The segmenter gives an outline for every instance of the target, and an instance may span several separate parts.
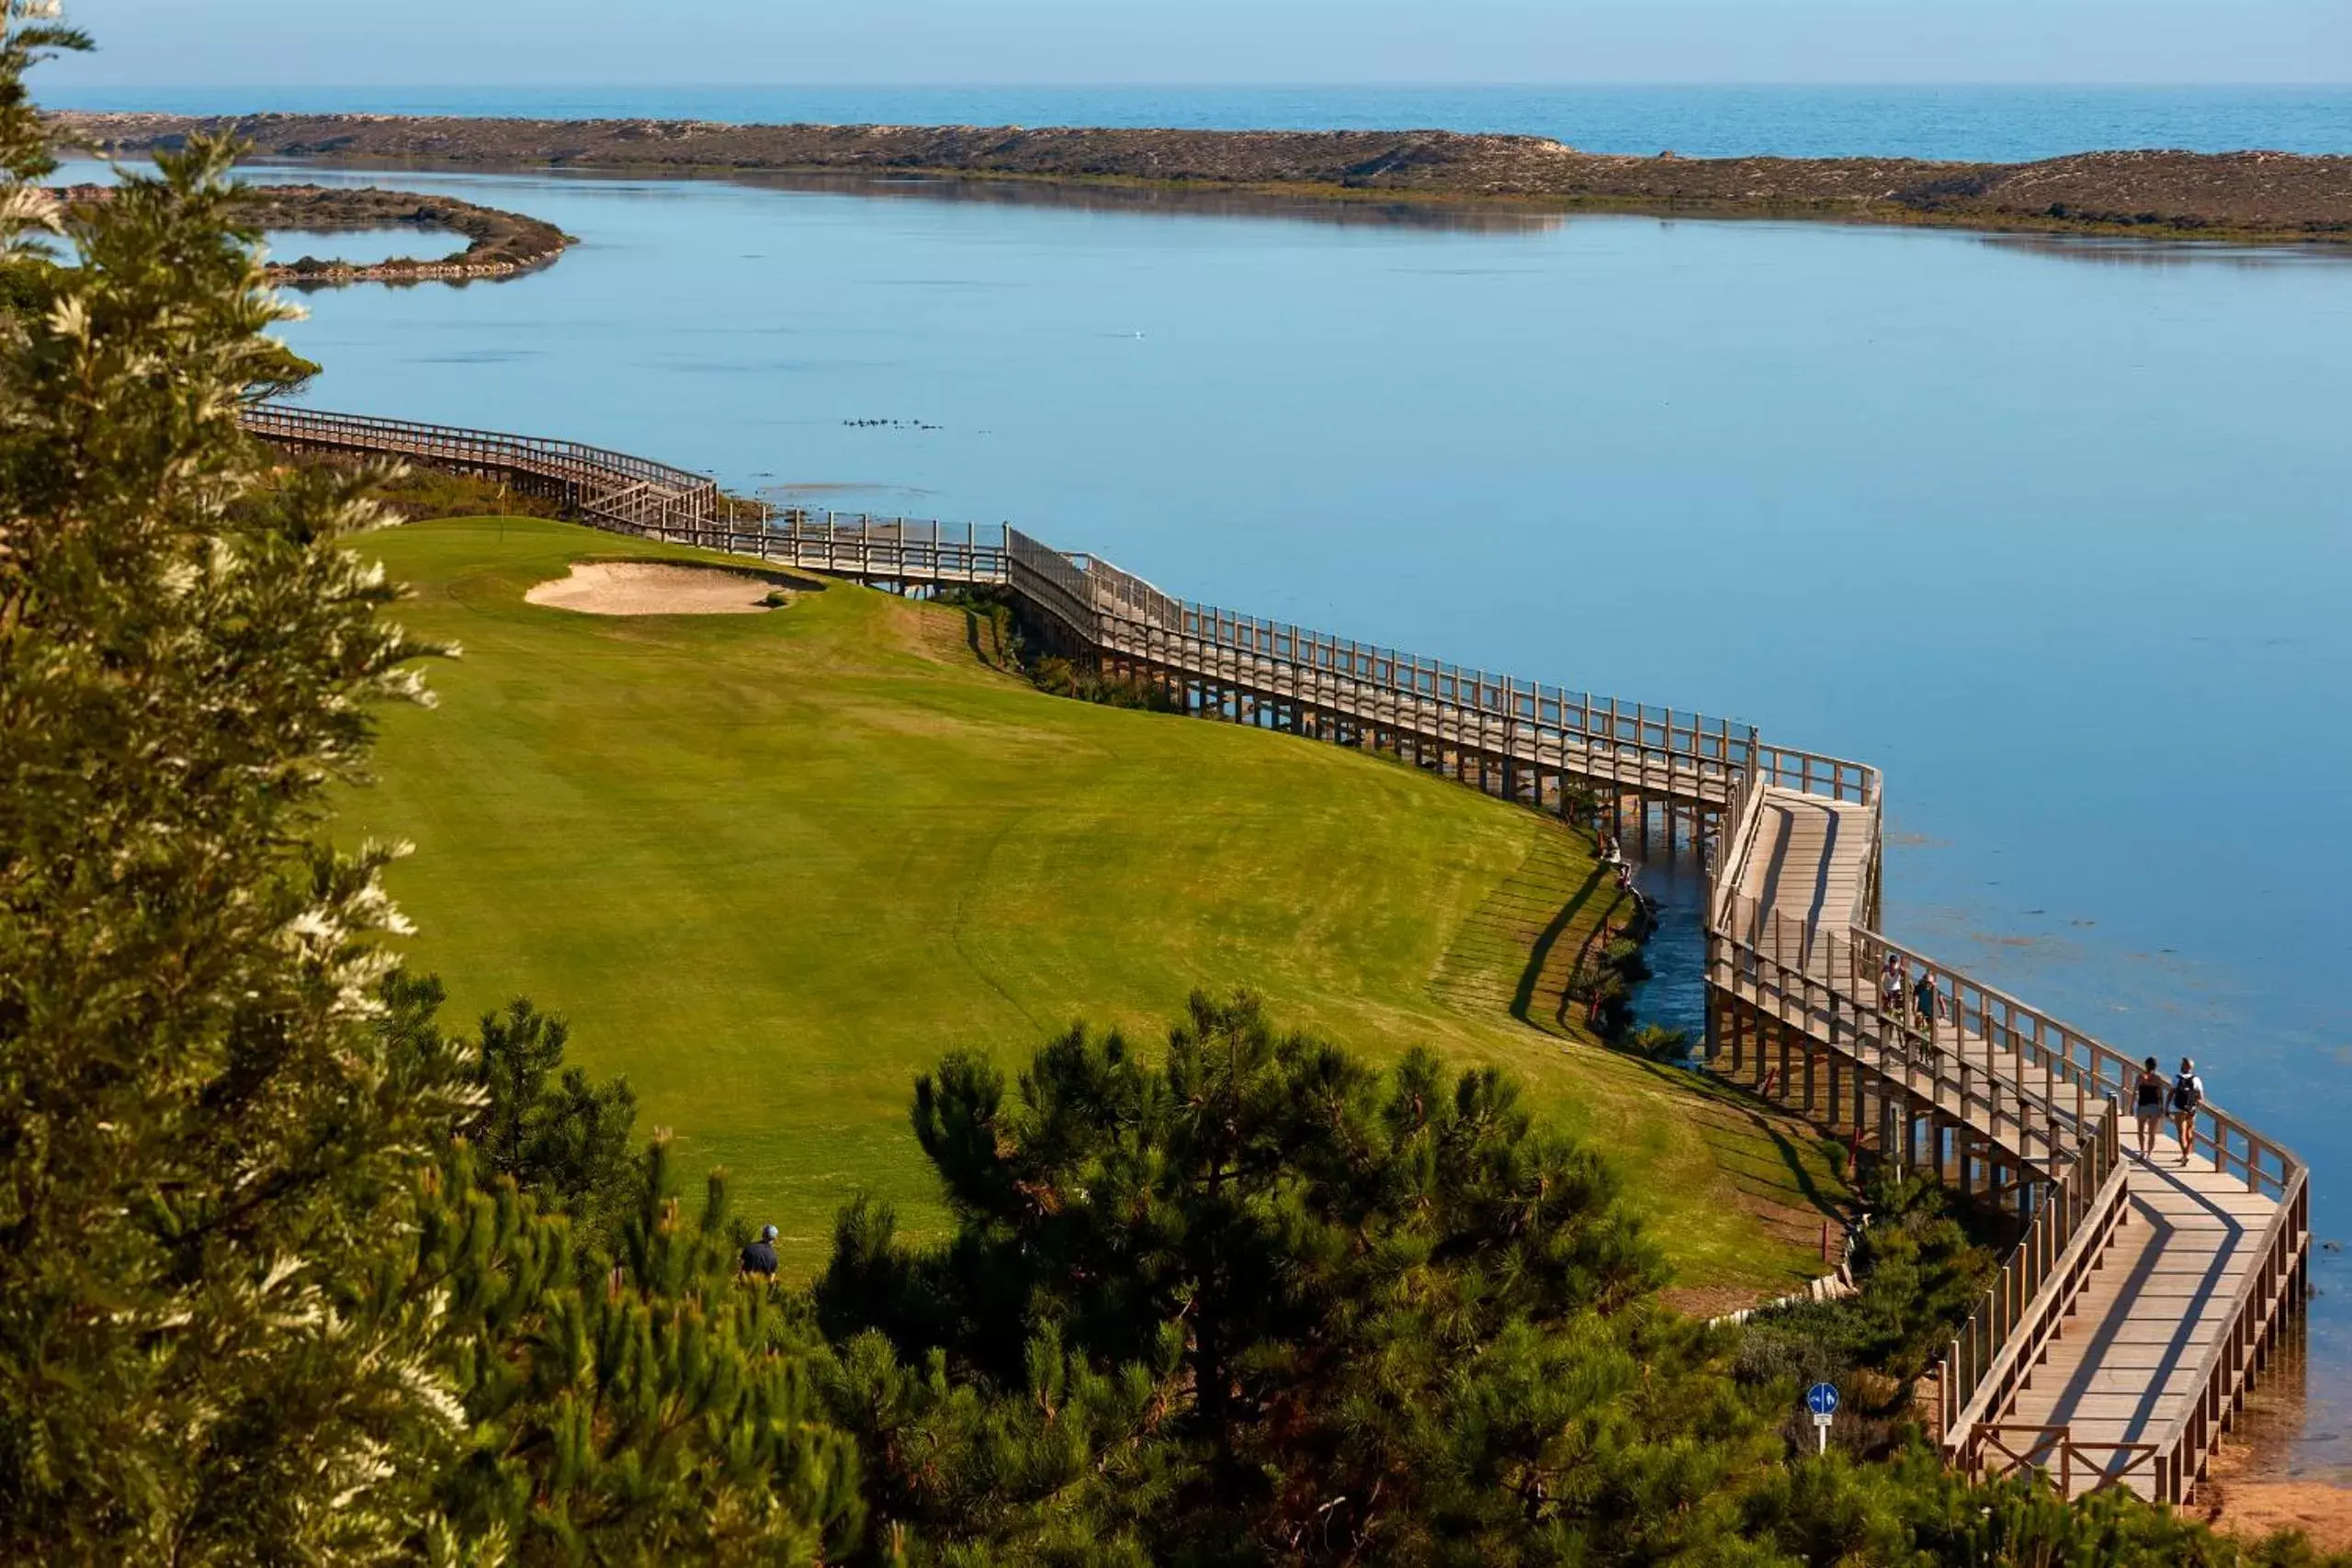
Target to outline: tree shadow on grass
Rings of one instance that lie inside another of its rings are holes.
[[[1557,946],[1601,884],[1601,869],[1596,864],[1575,893],[1553,916],[1532,945],[1515,988],[1510,1011],[1515,1019],[1536,1027],[1544,1027],[1533,1015],[1534,1002]],[[1562,983],[1560,1004],[1551,1021],[1555,1026],[1566,1027],[1567,982]]]
[[[1753,1146],[1757,1139],[1739,1137],[1733,1122],[1744,1122],[1771,1145],[1779,1168],[1786,1173],[1785,1182],[1759,1173],[1749,1178],[1775,1192],[1792,1192],[1817,1214],[1844,1223],[1851,1218],[1850,1196],[1826,1190],[1804,1161],[1802,1147],[1782,1124],[1785,1114],[1765,1105],[1747,1091],[1703,1071],[1635,1059],[1639,1067],[1659,1084],[1681,1094],[1694,1094],[1724,1113],[1704,1120],[1702,1136],[1715,1153],[1720,1168],[1737,1172],[1736,1149]]]

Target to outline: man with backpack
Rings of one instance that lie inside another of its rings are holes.
[[[2196,1114],[2204,1098],[2203,1085],[2191,1059],[2184,1056],[2170,1089],[2169,1103],[2180,1147],[2179,1163],[2186,1166],[2193,1150]]]
[[[1939,994],[1930,973],[1923,971],[1914,985],[1914,1000],[1918,1025],[1932,1038],[1941,1010]]]

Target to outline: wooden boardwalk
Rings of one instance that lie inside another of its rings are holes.
[[[1882,782],[1870,765],[1766,743],[1753,726],[1506,677],[1180,600],[1105,562],[1001,530],[776,509],[724,495],[707,476],[576,443],[265,405],[245,415],[253,433],[288,449],[342,457],[390,457],[497,479],[600,526],[920,592],[982,586],[1012,595],[1077,659],[1171,693],[1186,711],[1379,750],[1539,811],[1632,810],[1645,851],[1653,818],[1712,848],[1707,926],[1710,1059],[1729,1074],[1891,1158],[2017,1208],[2027,1233],[1938,1371],[1947,1460],[1970,1472],[2030,1466],[2070,1494],[2114,1483],[2172,1501],[2188,1500],[2281,1333],[2299,1324],[2309,1243],[2307,1172],[2295,1157],[2211,1104],[2198,1112],[2186,1163],[2169,1141],[2152,1165],[2124,1157],[2119,1104],[2135,1067],[2123,1053],[1878,932]]]
[[[1813,1052],[1824,1048],[1877,1091],[1880,1149],[2033,1211],[2037,1193],[2063,1193],[2064,1207],[2044,1209],[1970,1335],[1945,1360],[1946,1451],[1972,1470],[2034,1466],[2071,1494],[2118,1483],[2152,1496],[2186,1501],[2267,1356],[2279,1318],[2300,1303],[2309,1240],[2301,1167],[2207,1106],[2186,1155],[2167,1128],[2150,1161],[2120,1151],[2135,1141],[2116,1101],[2134,1069],[2122,1058],[1933,965],[1870,932],[1875,817],[1854,805],[1769,787],[1752,792],[1718,869],[1711,981],[1728,1015],[1730,1066],[1777,1097],[1814,1102]],[[1805,1055],[1807,1083],[1798,1091],[1787,1066],[1792,1039]]]
[[[2114,1474],[2139,1491],[2154,1490],[2154,1472],[2129,1461],[2188,1421],[2206,1385],[2205,1359],[2229,1335],[2234,1301],[2260,1263],[2267,1234],[2278,1216],[2278,1201],[2247,1190],[2244,1181],[2201,1156],[2181,1160],[2178,1144],[2166,1132],[2153,1160],[2126,1166],[2127,1213],[2098,1266],[2075,1301],[2072,1321],[1993,1427],[2018,1449],[2029,1449],[2044,1433],[2064,1430],[2075,1453],[2096,1462],[2076,1465],[2069,1489],[2081,1493]]]
[[[1742,848],[1733,883],[1736,895],[1778,917],[1814,930],[1844,930],[1867,921],[1871,874],[1878,852],[1875,823],[1866,805],[1775,787],[1766,789],[1757,806],[1754,840]]]

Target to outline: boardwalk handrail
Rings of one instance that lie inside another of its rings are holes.
[[[713,479],[670,465],[606,448],[561,440],[274,404],[261,404],[243,411],[243,423],[248,433],[274,442],[310,445],[346,444],[355,450],[398,453],[413,449],[417,456],[448,455],[461,457],[477,451],[495,450],[519,462],[538,461],[587,477],[624,477],[680,491],[716,488]]]
[[[2002,1422],[1983,1424],[1974,1429],[1977,1458],[1971,1468],[1975,1472],[1990,1471],[2006,1474],[2019,1469],[2032,1469],[2051,1478],[2062,1496],[2074,1496],[2077,1472],[2097,1477],[2097,1488],[2120,1484],[2143,1472],[2151,1476],[2151,1490],[2159,1494],[2163,1460],[2158,1445],[2147,1442],[2086,1441],[2075,1438],[2070,1427]],[[1990,1453],[2007,1462],[1985,1464],[1983,1455]],[[2013,1447],[2011,1438],[2027,1438],[2026,1447]],[[2112,1455],[2117,1461],[2100,1462],[2094,1455]]]
[[[1555,778],[1564,813],[1572,779],[1668,802],[1716,820],[1709,896],[1707,979],[1982,1131],[2047,1184],[2029,1231],[1942,1367],[1945,1439],[1972,1465],[1988,1451],[2071,1475],[2077,1462],[2107,1483],[2147,1471],[2158,1496],[2185,1499],[2219,1430],[2267,1352],[2269,1325],[2294,1298],[2308,1242],[2308,1171],[2295,1156],[2208,1101],[2193,1116],[2189,1146],[2277,1203],[2261,1259],[2232,1298],[2228,1332],[2206,1347],[2199,1400],[2153,1444],[2076,1442],[2068,1430],[1998,1420],[2021,1368],[2030,1366],[2120,1212],[2119,1103],[2139,1067],[2119,1051],[1875,931],[1883,784],[1871,765],[1765,743],[1752,726],[1501,676],[1181,600],[1096,557],[1063,553],[1015,530],[842,515],[728,498],[708,477],[601,446],[270,404],[244,412],[253,434],[297,449],[388,455],[502,478],[559,499],[583,520],[616,530],[887,583],[1004,586],[1062,629],[1088,656],[1168,682],[1311,706],[1357,733],[1420,744],[1500,762],[1506,796],[1521,798],[1512,768]],[[1733,875],[1755,834],[1766,789],[1791,791],[1866,811],[1870,863],[1851,908],[1797,922],[1738,895]],[[1880,998],[1889,964],[1907,994],[1924,981],[1939,1014],[1924,1027]]]
[[[2073,1159],[2086,1127],[2096,1123],[2101,1101],[2086,1095],[2081,1083],[2051,1073],[2041,1085],[2007,1071],[1991,1041],[1975,1043],[1958,1025],[1920,1027],[1903,1004],[1888,1012],[1876,989],[1885,945],[1871,932],[1816,929],[1735,893],[1714,934],[1729,956],[1711,960],[1711,969],[1728,972],[1717,983],[1848,1055],[1926,1102],[1947,1109],[2053,1176]]]
[[[1945,1451],[1955,1464],[1971,1471],[2031,1463],[2067,1485],[2079,1473],[2105,1484],[2143,1479],[2152,1496],[2187,1501],[2217,1435],[2263,1359],[2268,1328],[2290,1302],[2309,1242],[2307,1168],[2210,1101],[2199,1108],[2192,1144],[2255,1191],[2278,1199],[2258,1258],[2230,1301],[2226,1331],[2208,1343],[2197,1369],[2200,1394],[2149,1443],[2086,1443],[2066,1432],[1999,1419],[2073,1303],[2123,1212],[2125,1168],[2117,1154],[2125,1088],[2140,1068],[2121,1053],[1999,990],[1871,931],[1854,930],[1845,941],[1720,887],[1711,906],[1713,935],[1729,948],[1730,988],[1937,1105],[1954,1096],[1953,1111],[2014,1154],[2040,1162],[2052,1179],[2026,1235],[2005,1261],[2001,1275],[1938,1366]],[[1889,957],[1903,997],[1924,978],[1934,991],[1938,1018],[1930,1032],[1869,1007],[1873,984]],[[1724,871],[1736,865],[1739,841],[1727,837]],[[1759,788],[1745,800],[1751,819],[1762,795]],[[1939,1043],[1947,1029],[1959,1051]]]
[[[2027,1230],[1940,1362],[1939,1381],[1942,1442],[1954,1461],[1973,1470],[1990,1418],[2004,1409],[2045,1351],[2125,1212],[2128,1184],[2120,1145],[2119,1107],[2102,1100],[2094,1113],[2098,1132],[2081,1144],[2082,1155],[2048,1188]]]
[[[1098,651],[1206,675],[1281,682],[1302,678],[1329,706],[1362,712],[1479,752],[1712,810],[1749,773],[1846,799],[1875,798],[1878,773],[1867,765],[1783,748],[1763,749],[1753,725],[1504,676],[1173,597],[1097,557],[1066,554],[1008,527],[992,545],[969,525],[956,526],[729,501],[703,475],[582,444],[277,405],[261,405],[246,414],[252,433],[282,445],[334,451],[387,453],[433,464],[533,476],[567,484],[585,520],[654,537],[877,580],[1009,583],[1017,576],[1062,626]],[[625,496],[616,479],[648,485]]]
[[[1883,953],[1894,955],[1907,971],[1906,979],[1925,974],[1934,987],[1941,1002],[1965,1026],[2001,1040],[2033,1065],[2044,1067],[2051,1081],[2080,1082],[2087,1094],[2116,1101],[2125,1099],[2142,1066],[2109,1045],[1995,987],[1872,931],[1866,939]],[[2301,1168],[2295,1158],[2209,1100],[2199,1106],[2193,1125],[2194,1146],[2213,1157],[2217,1168],[2238,1172],[2250,1190],[2283,1199],[2292,1176]]]
[[[2199,1396],[2158,1438],[2158,1495],[2170,1502],[2187,1501],[2219,1431],[2237,1407],[2254,1374],[2267,1359],[2269,1327],[2292,1301],[2310,1243],[2307,1170],[2298,1161],[2266,1235],[2259,1262],[2247,1271],[2232,1298],[2228,1332],[2210,1341],[2198,1367]]]
[[[1710,885],[1706,930],[1711,935],[1727,929],[1731,917],[1728,902],[1735,897],[1736,883],[1729,872],[1746,862],[1760,823],[1764,790],[1755,772],[1744,775],[1725,802],[1722,829],[1713,839],[1706,870]]]

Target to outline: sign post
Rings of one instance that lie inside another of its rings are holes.
[[[1838,1391],[1834,1384],[1825,1382],[1814,1383],[1808,1390],[1805,1398],[1806,1406],[1812,1414],[1817,1435],[1817,1452],[1826,1455],[1826,1436],[1839,1402]]]

